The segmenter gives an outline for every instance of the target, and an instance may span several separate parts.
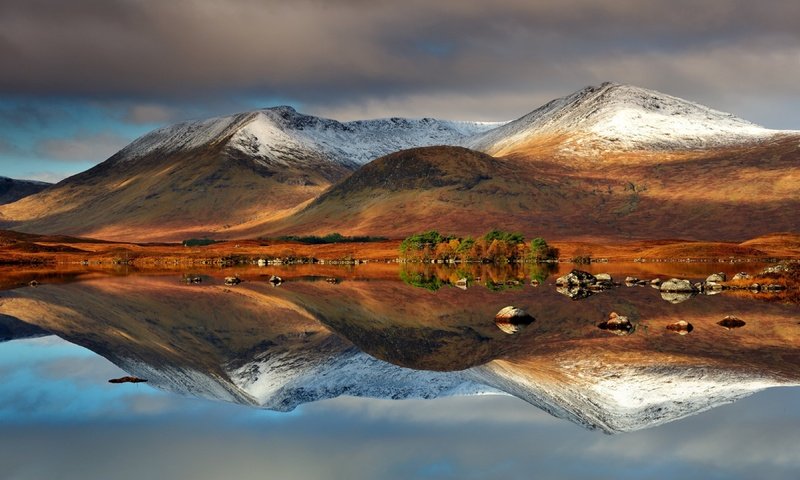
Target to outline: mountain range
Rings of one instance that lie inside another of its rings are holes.
[[[292,234],[333,233],[400,237],[432,227],[458,234],[478,234],[495,226],[553,238],[676,238],[739,241],[766,233],[800,230],[800,219],[795,213],[800,205],[800,132],[769,130],[728,114],[651,90],[606,82],[557,99],[512,122],[502,123],[456,122],[431,119],[390,119],[342,122],[305,115],[285,106],[169,126],[144,135],[98,166],[11,204],[0,206],[0,227],[33,233],[81,235],[113,240],[179,240],[195,236],[237,238]]]

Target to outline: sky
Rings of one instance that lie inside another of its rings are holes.
[[[800,2],[793,0],[666,0],[545,0],[445,0],[434,2],[419,0],[296,0],[291,2],[263,0],[176,0],[168,2],[137,0],[0,0],[0,176],[56,181],[101,162],[135,138],[155,128],[173,122],[287,104],[303,112],[342,120],[396,116],[495,121],[514,119],[551,100],[590,85],[613,81],[654,89],[726,111],[771,128],[800,130]]]
[[[0,342],[0,370],[5,381],[0,384],[0,462],[5,480],[30,480],[56,477],[63,480],[189,478],[198,480],[227,478],[248,479],[279,478],[306,479],[512,479],[516,478],[589,479],[593,478],[710,479],[796,479],[800,463],[798,454],[800,388],[770,389],[732,404],[658,427],[611,437],[553,417],[511,396],[450,397],[433,400],[381,400],[347,397],[306,404],[287,414],[169,394],[143,384],[110,385],[106,380],[126,373],[98,355],[54,337]]]

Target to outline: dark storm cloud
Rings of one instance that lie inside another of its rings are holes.
[[[268,2],[251,0],[147,2],[139,0],[82,0],[67,2],[36,0],[0,0],[0,91],[10,94],[54,94],[141,100],[144,105],[129,115],[132,122],[169,121],[182,115],[166,108],[177,99],[192,101],[237,93],[291,98],[307,106],[311,112],[337,116],[403,114],[507,118],[530,111],[539,102],[606,79],[632,83],[713,104],[719,108],[734,107],[767,90],[780,97],[800,94],[796,80],[800,69],[800,30],[796,26],[800,3],[788,0],[757,2],[740,0],[612,1],[565,0],[557,2],[452,0],[447,2],[407,1],[320,1]]]

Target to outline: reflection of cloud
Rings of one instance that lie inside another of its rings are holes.
[[[344,399],[308,405],[291,415],[263,416],[259,411],[229,405],[189,402],[203,407],[186,414],[175,408],[169,415],[152,418],[131,413],[129,417],[117,422],[105,420],[67,425],[7,426],[0,440],[0,462],[12,478],[24,471],[34,478],[50,478],[58,471],[60,479],[102,479],[181,478],[207,479],[316,478],[381,479],[434,478],[622,478],[748,478],[793,479],[798,467],[796,413],[788,419],[775,418],[775,408],[785,411],[798,400],[798,391],[766,396],[764,401],[752,398],[714,412],[656,429],[612,437],[586,431],[567,422],[537,421],[547,415],[509,397],[496,396],[474,399],[452,398],[423,401],[373,402],[361,399]],[[495,421],[498,412],[511,412],[524,422]],[[360,413],[358,407],[373,403],[380,404],[369,416]],[[481,415],[463,416],[472,400],[479,401],[474,410]],[[186,406],[188,400],[170,395],[165,401]]]

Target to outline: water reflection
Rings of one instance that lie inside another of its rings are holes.
[[[386,278],[357,280],[324,272],[278,272],[284,281],[278,288],[268,281],[273,273],[239,274],[244,283],[225,286],[224,276],[205,276],[200,283],[185,282],[182,275],[105,277],[78,282],[18,288],[0,293],[2,317],[20,336],[50,332],[104,356],[134,377],[148,380],[147,384],[172,392],[286,411],[303,403],[345,395],[400,399],[495,393],[512,394],[560,418],[608,432],[635,430],[690,415],[769,387],[800,384],[800,331],[796,305],[753,301],[751,297],[722,294],[677,304],[661,301],[659,289],[618,286],[574,303],[555,290],[553,267],[533,271],[478,265],[463,269],[448,269],[433,265],[400,271],[403,282]],[[747,324],[733,331],[717,324],[730,315]],[[681,322],[694,328],[690,336],[676,335],[669,330],[687,331]]]

